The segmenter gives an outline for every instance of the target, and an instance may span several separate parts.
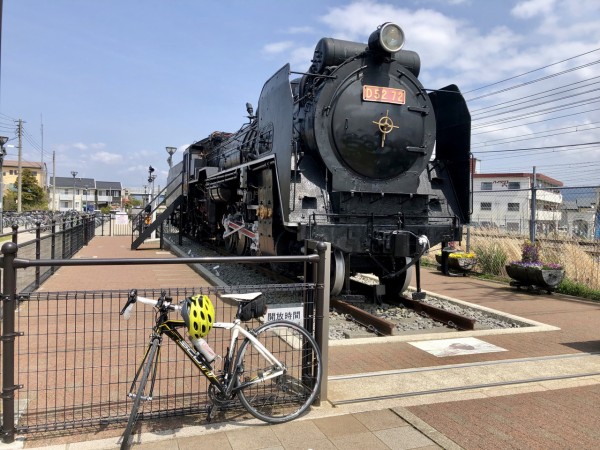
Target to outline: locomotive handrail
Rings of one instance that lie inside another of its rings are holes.
[[[358,73],[364,70],[367,66],[363,65],[348,74],[345,79],[341,82],[339,84],[331,96],[329,103],[324,109],[327,113],[327,115],[331,108],[333,103],[336,99],[338,94],[341,90],[342,86],[346,86],[344,82],[354,76]]]
[[[146,208],[142,209],[136,216],[132,218],[132,241],[133,243],[136,230],[141,234],[141,230],[145,217],[150,216],[157,211],[159,207],[166,203],[169,198],[180,195],[179,189],[174,189],[160,200],[161,197],[174,183],[179,182],[181,183],[182,181],[179,177],[175,177],[157,194],[155,198],[158,199],[155,206],[149,210],[148,212]],[[148,205],[152,205],[151,201]],[[171,200],[174,201],[175,199]]]

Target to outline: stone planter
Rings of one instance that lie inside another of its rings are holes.
[[[533,267],[524,267],[513,265],[505,266],[507,274],[514,280],[509,284],[518,288],[523,287],[540,290],[545,290],[550,294],[561,283],[566,272],[562,269],[544,269]]]
[[[477,258],[456,258],[448,257],[448,267],[449,269],[464,273],[471,271],[475,266],[477,262]],[[441,265],[442,263],[441,255],[437,254],[435,256],[437,263]]]

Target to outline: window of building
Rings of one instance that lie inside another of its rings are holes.
[[[487,221],[482,221],[481,223],[480,221],[480,226],[484,228],[490,228],[492,227],[492,223]]]
[[[508,222],[507,221],[506,227],[507,231],[512,232],[519,232],[520,230],[520,224],[517,222],[512,222],[514,223]]]
[[[492,190],[492,182],[481,182],[481,190]]]
[[[16,174],[14,173],[15,171],[11,169],[10,171],[9,169],[9,174],[12,175]]]
[[[518,203],[508,203],[508,211],[519,211],[519,208],[520,204]]]
[[[520,189],[520,182],[509,182],[508,185],[508,189]]]
[[[64,192],[62,192],[66,195],[68,195],[69,194],[69,190],[68,189],[64,189]]]
[[[32,171],[32,175],[35,176],[37,176],[37,171]]]
[[[67,208],[69,207],[69,203],[68,201],[65,201],[61,202],[61,207],[63,208]]]
[[[480,205],[480,209],[483,211],[491,211],[491,206],[492,206],[491,202],[482,202]]]

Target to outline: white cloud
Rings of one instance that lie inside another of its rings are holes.
[[[88,148],[88,146],[86,144],[79,142],[72,144],[72,148],[74,148],[78,150],[87,150]]]
[[[64,144],[59,144],[55,146],[55,150],[62,152],[71,150],[76,149],[74,150],[85,151],[90,149],[93,150],[98,150],[106,147],[106,144],[101,142],[97,143],[92,143],[74,142],[76,143]]]
[[[119,154],[102,151],[103,152],[97,152],[90,155],[91,160],[107,164],[115,164],[119,163],[123,161],[123,156]]]
[[[512,15],[518,18],[523,19],[529,19],[541,15],[546,15],[554,10],[555,0],[528,0],[518,3],[511,11]]]
[[[283,42],[279,42],[268,44],[263,47],[263,51],[268,54],[276,54],[281,53],[287,50],[288,50],[294,46],[294,42],[290,41],[281,41]]]

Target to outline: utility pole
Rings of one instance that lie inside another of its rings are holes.
[[[22,119],[19,119],[17,132],[18,136],[18,171],[17,178],[18,182],[17,191],[17,212],[20,213],[22,212],[22,147],[23,123]]]
[[[44,160],[44,138],[43,117],[40,113],[40,118],[41,124],[40,128],[41,134],[41,156],[40,179],[40,183],[44,189],[46,192],[48,187],[47,172],[45,169]]]
[[[55,192],[56,184],[55,179],[56,175],[55,158],[55,151],[53,151],[52,166],[52,175],[53,173],[52,180],[52,206],[51,210],[54,211],[56,210],[56,206],[55,202],[56,196],[55,198],[56,193]]]
[[[530,234],[530,240],[532,244],[535,244],[536,238],[536,219],[537,201],[536,200],[537,194],[536,166],[533,166],[532,178],[531,193],[531,201]]]

